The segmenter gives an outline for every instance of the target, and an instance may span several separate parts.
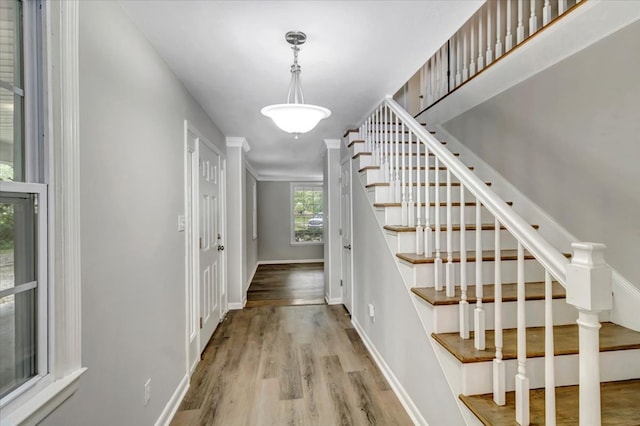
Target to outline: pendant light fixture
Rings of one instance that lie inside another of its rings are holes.
[[[315,128],[319,121],[330,116],[331,112],[329,109],[319,106],[304,103],[300,78],[301,68],[298,64],[298,58],[299,46],[305,43],[307,37],[303,32],[295,31],[286,32],[285,38],[288,43],[292,45],[294,59],[291,69],[291,79],[286,104],[275,104],[262,108],[261,113],[267,117],[271,118],[278,127],[284,131],[293,134],[297,140],[299,134],[308,132]]]

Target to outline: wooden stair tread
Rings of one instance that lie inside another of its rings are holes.
[[[407,226],[395,225],[385,225],[383,228],[386,230],[392,231],[400,233],[409,232],[415,232],[416,228],[415,226],[411,227]],[[495,230],[495,223],[487,223],[485,224],[481,224],[481,230]],[[466,231],[476,231],[476,224],[468,224],[464,227]],[[459,224],[454,224],[451,228],[452,231],[460,231],[461,227]],[[441,225],[440,230],[446,233],[447,229],[447,225]],[[531,225],[534,229],[538,229],[539,225],[535,224]],[[507,230],[502,224],[500,227],[501,230]],[[433,226],[432,229],[436,229]]]
[[[368,184],[364,187],[366,188],[379,187],[386,187],[390,186],[390,183],[384,182],[378,182],[374,183]],[[460,186],[460,182],[451,182],[451,186],[454,187],[458,187]],[[441,187],[446,187],[448,183],[444,182],[440,182],[439,185]],[[430,182],[430,187],[435,187],[435,182]],[[491,186],[491,182],[485,182],[486,186]],[[417,186],[417,182],[413,182],[411,186]],[[424,182],[420,182],[420,186],[426,186]],[[409,183],[406,183],[405,186],[409,186]]]
[[[458,333],[433,333],[432,337],[453,355],[462,363],[470,363],[491,361],[495,356],[494,330],[486,330],[486,350],[476,350],[474,346],[473,331],[469,339],[462,339]],[[609,322],[603,322],[600,331],[600,352],[621,350],[640,349],[640,333]],[[577,324],[554,326],[554,355],[569,355],[578,353],[578,328]],[[545,327],[527,327],[527,358],[544,357]],[[503,359],[517,359],[517,329],[503,329]]]
[[[375,203],[372,205],[376,208],[395,207],[401,207],[401,203]],[[465,207],[475,207],[477,203],[473,202],[465,202]],[[460,202],[451,202],[452,207],[460,207]],[[446,207],[446,202],[441,202],[439,207]],[[506,204],[512,207],[513,202],[507,200]],[[430,203],[430,207],[435,207],[435,203]],[[424,201],[420,205],[425,206]],[[412,204],[417,205],[415,202]]]
[[[625,425],[640,425],[640,410],[638,406],[640,402],[640,379],[611,382],[605,382],[600,384],[602,422],[602,426]],[[506,405],[500,407],[494,403],[491,394],[468,396],[460,395],[459,397],[463,402],[478,418],[484,425],[503,426],[516,425],[515,418],[515,392],[506,392]],[[556,402],[556,425],[561,426],[577,425],[579,421],[579,390],[578,386],[564,386],[555,388]],[[545,400],[544,389],[537,389],[530,392],[530,422],[532,426],[545,424]]]
[[[371,166],[366,166],[358,170],[358,172],[363,172],[369,170],[380,170],[380,166],[369,165]],[[412,166],[411,170],[425,170],[425,166]],[[446,171],[448,167],[441,166],[437,169],[441,171]],[[435,166],[431,166],[430,165],[429,170],[435,170]],[[468,166],[469,171],[470,170],[474,170],[474,166]]]
[[[371,156],[372,154],[371,152],[367,152],[363,151],[363,152],[356,153],[356,154],[352,156],[352,159],[356,159],[360,156]],[[460,154],[456,152],[451,154],[457,157],[461,155]],[[420,152],[420,156],[424,157],[425,156],[424,152]],[[414,152],[410,155],[415,156],[418,154]],[[430,156],[434,156],[434,155],[431,151],[429,154]],[[402,153],[397,155],[402,156]],[[407,155],[408,157],[408,154],[404,154]]]
[[[413,264],[430,264],[434,263],[435,258],[413,253],[397,253],[396,256],[401,259]],[[517,250],[512,249],[510,250],[501,250],[501,260],[517,260]],[[482,261],[495,261],[495,250],[484,250],[482,256]],[[476,257],[475,255],[475,251],[467,251],[467,262],[475,262]],[[453,252],[453,262],[460,262],[460,252]],[[535,259],[529,252],[525,250],[524,255],[525,259]],[[447,262],[448,260],[446,252],[442,253],[442,261]],[[565,257],[570,258],[570,254],[564,253]]]
[[[461,301],[461,287],[455,287],[455,296],[451,297],[446,296],[445,290],[438,291],[433,287],[415,287],[410,290],[416,295],[428,303],[435,306],[456,305]],[[526,300],[544,300],[545,294],[545,282],[528,282],[525,286],[525,290]],[[502,302],[512,302],[517,300],[517,283],[502,283]],[[483,285],[483,303],[491,303],[495,302],[495,287],[492,283],[491,285]],[[559,299],[565,298],[566,294],[565,290],[560,283],[554,281],[552,284],[552,299]],[[467,292],[467,301],[474,304],[477,300],[475,294],[475,285],[469,285]]]
[[[349,148],[353,146],[353,145],[357,143],[359,144],[363,144],[367,142],[364,140],[354,140],[348,144],[347,147]],[[415,145],[419,142],[417,141],[405,141],[404,144],[413,144]],[[439,142],[443,145],[445,145],[448,143],[445,141],[441,141]],[[388,141],[391,143],[395,145],[395,141]],[[401,144],[404,142],[400,141],[399,143]]]

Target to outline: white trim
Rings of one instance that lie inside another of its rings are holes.
[[[270,176],[260,175],[256,180],[267,182],[271,181],[276,182],[288,181],[289,182],[319,182],[319,183],[323,182],[323,176],[308,176],[304,177],[296,176],[276,175]]]
[[[155,423],[155,426],[168,426],[175,414],[188,390],[190,385],[189,380],[189,375],[184,375],[171,397],[165,406],[162,412]]]
[[[398,399],[399,399],[405,410],[415,425],[428,425],[428,424],[393,372],[383,358],[358,322],[354,315],[352,317],[352,323],[366,347],[371,354],[379,369],[387,380]]]
[[[229,303],[228,306],[228,310],[243,310],[247,303],[247,299],[248,298],[244,297],[242,302],[241,303],[235,302]]]
[[[256,179],[257,182],[259,175],[257,172],[249,162],[247,158],[245,156],[244,161],[244,163],[247,171]]]
[[[341,298],[329,298],[325,293],[325,298],[324,296],[325,302],[329,305],[336,305],[343,304],[343,299]]]
[[[303,259],[281,260],[260,260],[256,263],[259,265],[266,265],[285,264],[308,263],[324,263],[324,259],[320,258],[322,259]]]
[[[324,142],[327,149],[340,149],[341,145],[341,140],[339,139],[324,139]]]
[[[640,317],[638,314],[638,308],[640,305],[640,289],[635,286],[615,270],[612,270],[613,292],[613,306],[610,319],[613,322],[636,331],[640,331]]]
[[[74,371],[63,378],[55,381],[46,386],[39,392],[29,399],[28,404],[24,404],[14,411],[8,414],[3,410],[3,416],[0,420],[0,426],[21,425],[36,425],[68,398],[79,388],[79,378],[87,369],[81,368]]]
[[[325,189],[323,183],[324,182],[302,182],[294,181],[290,183],[290,190],[289,199],[290,203],[289,207],[290,221],[289,225],[290,237],[290,245],[295,246],[307,246],[320,245],[325,243],[324,238],[325,231],[324,226],[324,218],[328,213],[323,211],[323,228],[322,241],[295,241],[295,223],[294,200],[295,191],[298,186],[319,188],[322,192],[323,202],[323,210],[324,206]]]
[[[245,284],[245,291],[248,289],[256,273],[259,264],[257,261],[252,272],[248,278],[246,283]]]
[[[243,148],[244,152],[247,153],[251,148],[246,138],[244,137],[236,137],[228,136],[225,138],[226,146],[229,147],[234,147]]]

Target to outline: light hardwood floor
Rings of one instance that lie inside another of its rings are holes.
[[[247,294],[247,307],[283,305],[324,304],[324,263],[319,262],[315,263],[280,264],[268,265],[259,265],[253,278]]]
[[[172,422],[171,426],[192,425],[411,425],[411,421],[375,364],[351,324],[348,314],[342,306],[307,305],[303,306],[264,306],[230,312],[215,334],[193,376],[190,388]]]

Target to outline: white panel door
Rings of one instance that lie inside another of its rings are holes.
[[[342,253],[342,269],[341,271],[343,304],[350,313],[352,313],[353,300],[352,287],[352,260],[351,245],[352,241],[351,234],[352,227],[351,222],[351,162],[347,161],[342,165],[341,180],[341,231]]]
[[[220,165],[220,156],[210,148],[207,144],[200,141],[199,146],[199,244],[200,251],[199,262],[200,283],[199,287],[200,301],[200,353],[203,351],[214,332],[221,318],[220,299],[220,250],[222,246],[218,244],[221,238],[220,219],[220,185],[219,181]]]

